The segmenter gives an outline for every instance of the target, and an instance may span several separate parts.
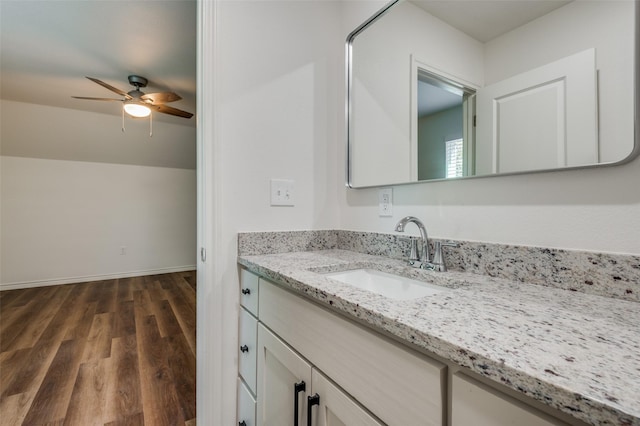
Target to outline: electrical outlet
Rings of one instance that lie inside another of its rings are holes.
[[[294,206],[294,180],[278,179],[271,179],[271,206]]]
[[[385,188],[379,190],[378,196],[379,200],[379,217],[389,217],[393,215],[393,192],[392,188]]]

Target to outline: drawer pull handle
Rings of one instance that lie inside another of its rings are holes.
[[[240,422],[239,421],[239,426],[247,426],[247,424],[244,420]]]
[[[306,391],[306,385],[304,381],[300,381],[299,383],[295,383],[294,386],[294,423],[293,421],[294,426],[298,426],[299,410],[299,393],[302,392]]]
[[[246,353],[250,350],[249,349],[247,345],[244,345],[240,346],[240,351],[244,353]]]
[[[251,292],[252,291],[248,288],[244,289],[241,290],[242,294],[247,295],[249,295]]]
[[[308,397],[307,418],[307,426],[312,426],[312,409],[313,405],[319,405],[320,403],[320,397],[317,393],[313,395]]]

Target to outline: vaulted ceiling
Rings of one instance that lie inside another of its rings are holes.
[[[173,91],[184,98],[169,105],[196,114],[196,0],[158,1],[130,1],[69,0],[46,1],[0,0],[0,99],[117,115],[121,115],[121,105],[116,102],[103,102],[72,99],[71,95],[94,97],[118,98],[118,95],[86,79],[85,76],[95,77],[126,92],[133,89],[126,80],[129,74],[145,76],[150,81],[144,92]],[[187,119],[156,113],[154,119],[178,124],[195,126],[195,118]]]

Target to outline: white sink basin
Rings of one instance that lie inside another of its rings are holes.
[[[400,300],[408,300],[436,294],[450,289],[426,283],[409,278],[370,269],[357,269],[345,271],[328,273],[323,274],[332,279],[369,291],[376,293],[389,298]]]

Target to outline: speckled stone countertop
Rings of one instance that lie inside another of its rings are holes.
[[[409,268],[400,260],[343,250],[334,249],[271,254],[239,255],[238,262],[251,271],[272,280],[338,312],[428,351],[593,425],[640,425],[640,305],[634,302],[462,272],[437,273]],[[326,272],[353,269],[362,267],[371,268],[432,282],[453,290],[409,301],[394,300],[344,284],[320,274]]]

